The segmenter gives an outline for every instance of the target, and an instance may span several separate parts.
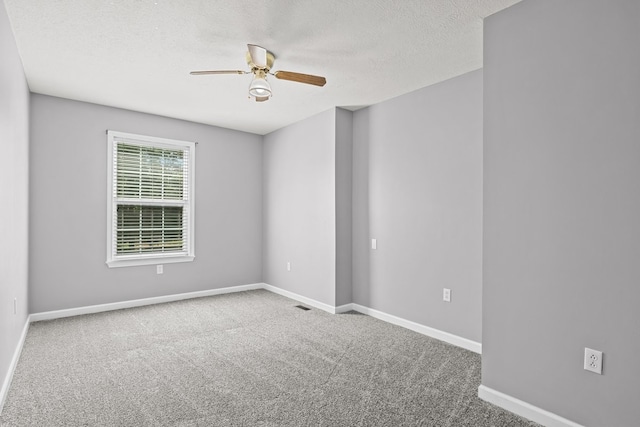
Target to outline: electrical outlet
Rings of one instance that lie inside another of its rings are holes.
[[[375,250],[376,248],[377,250],[377,239],[373,238],[372,240],[371,238],[371,248]]]
[[[291,263],[289,262],[287,262],[287,271],[291,271]]]
[[[447,288],[443,288],[443,301],[448,302],[452,301],[451,300],[451,290]]]
[[[157,274],[163,274],[163,265],[158,265],[157,264],[156,269]]]
[[[585,348],[584,359],[584,369],[598,374],[602,374],[602,367],[603,355],[601,351],[593,350],[594,349]]]

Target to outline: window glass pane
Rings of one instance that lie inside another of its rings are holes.
[[[183,150],[159,148],[122,143],[116,143],[116,197],[121,198],[184,200],[184,178],[187,166]]]
[[[185,243],[183,223],[184,207],[163,206],[128,205],[117,205],[116,234],[116,253],[120,255],[141,253],[158,252],[164,253],[171,252],[180,252],[185,250]]]

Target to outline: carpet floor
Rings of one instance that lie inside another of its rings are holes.
[[[534,426],[538,425],[478,399],[477,392],[480,380],[480,355],[355,312],[335,316],[316,309],[305,311],[295,307],[300,303],[264,290],[257,290],[33,323],[29,329],[0,420],[1,426],[392,426]]]

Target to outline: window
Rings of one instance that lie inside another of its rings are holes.
[[[107,263],[109,267],[118,267],[138,265],[192,261],[194,257],[194,165],[195,143],[108,131],[108,188]]]

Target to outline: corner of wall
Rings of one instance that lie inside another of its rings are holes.
[[[335,139],[335,176],[336,218],[336,285],[335,306],[352,303],[352,201],[353,143],[353,117],[352,112],[341,108],[336,108]]]

